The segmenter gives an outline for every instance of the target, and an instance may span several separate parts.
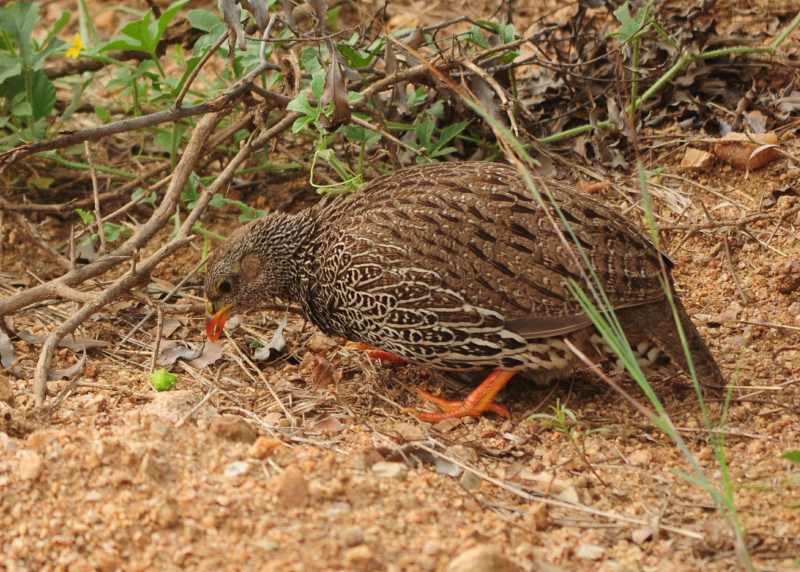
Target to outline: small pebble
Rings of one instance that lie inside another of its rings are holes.
[[[468,471],[464,471],[459,481],[460,485],[467,491],[473,491],[479,488],[481,484],[481,479],[476,474],[471,471],[466,470]]]
[[[161,527],[166,528],[171,528],[176,526],[180,520],[180,516],[174,502],[166,502],[161,504],[156,511],[156,520]]]
[[[308,502],[309,494],[309,487],[302,470],[293,465],[289,465],[278,478],[278,502],[281,507],[286,509],[293,508],[302,507]]]
[[[366,545],[362,544],[351,548],[345,551],[344,556],[346,562],[352,566],[357,566],[362,567],[368,565],[373,557],[372,550]]]
[[[246,420],[241,417],[232,415],[225,415],[213,419],[210,424],[210,428],[211,432],[219,437],[230,441],[250,444],[255,442],[258,436],[256,431]]]
[[[549,527],[550,523],[549,507],[545,504],[536,504],[529,509],[525,519],[535,530],[540,531],[545,530]]]
[[[250,468],[250,464],[246,461],[236,461],[229,464],[225,466],[224,471],[224,476],[231,478],[242,476],[248,473]]]
[[[632,453],[628,458],[631,464],[638,466],[645,466],[649,465],[652,461],[652,454],[649,450],[645,449],[641,449]]]
[[[7,377],[3,376],[0,379],[0,402],[4,402],[10,405],[13,405],[14,397],[10,382]]]
[[[521,572],[522,569],[504,555],[497,547],[486,544],[482,544],[467,550],[452,560],[446,568],[446,572]]]
[[[403,440],[408,442],[413,441],[419,441],[425,439],[425,434],[420,426],[418,425],[406,422],[396,423],[394,427],[394,430]]]
[[[404,479],[408,472],[408,468],[404,463],[394,462],[389,462],[381,461],[372,465],[372,470],[379,478],[385,478]]]
[[[274,450],[281,446],[281,441],[273,438],[269,438],[264,436],[259,436],[248,450],[248,456],[261,460],[263,460],[271,456]]]
[[[36,452],[31,450],[24,449],[17,452],[16,456],[18,461],[17,470],[19,478],[23,480],[34,481],[41,475],[44,462],[42,456]]]
[[[364,542],[364,534],[362,529],[357,526],[349,526],[341,530],[339,534],[339,540],[341,545],[348,548],[360,545]]]
[[[580,559],[587,560],[598,560],[602,558],[606,550],[601,546],[594,544],[584,543],[577,546],[575,550],[575,556]]]

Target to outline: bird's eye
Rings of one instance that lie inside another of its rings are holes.
[[[231,280],[227,278],[222,278],[217,286],[217,291],[219,294],[226,295],[231,293],[233,286]]]

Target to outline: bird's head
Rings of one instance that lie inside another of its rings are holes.
[[[235,312],[246,312],[288,296],[295,276],[296,259],[294,260],[298,238],[293,232],[292,215],[275,214],[253,222],[236,230],[208,259],[205,281],[205,293],[211,317],[206,326],[206,332],[209,339],[216,341],[222,334],[225,322]]]

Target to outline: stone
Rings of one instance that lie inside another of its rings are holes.
[[[173,501],[167,501],[160,505],[155,512],[155,518],[157,523],[164,528],[174,528],[180,521],[180,515],[176,503]]]
[[[255,442],[258,437],[256,430],[244,419],[240,416],[228,415],[223,415],[212,420],[209,427],[212,433],[219,437],[230,441],[251,444]]]
[[[549,505],[543,504],[536,504],[530,507],[526,516],[526,522],[529,523],[534,530],[541,531],[546,530],[550,524]]]
[[[259,436],[251,446],[248,451],[248,456],[256,459],[263,460],[270,457],[275,450],[282,445],[281,441],[276,439],[263,436]]]
[[[373,552],[367,545],[361,544],[361,545],[350,548],[344,552],[344,559],[349,565],[363,568],[370,565],[373,557]]]
[[[459,480],[459,484],[467,491],[473,491],[478,489],[481,485],[482,480],[472,471],[467,470],[464,471]]]
[[[602,558],[605,552],[605,548],[595,544],[583,543],[578,545],[575,551],[575,555],[578,559],[587,560],[598,560]]]
[[[20,479],[28,481],[34,481],[38,479],[43,470],[44,462],[43,457],[38,453],[29,449],[24,449],[17,452],[16,456],[17,460],[17,473]]]
[[[636,466],[645,466],[649,465],[652,461],[652,454],[649,450],[645,449],[640,449],[630,454],[628,459],[630,463]]]
[[[348,548],[360,545],[364,542],[364,534],[362,529],[357,526],[349,526],[342,529],[339,533],[339,541],[342,546]]]
[[[176,391],[155,392],[153,400],[142,409],[143,414],[157,417],[173,424],[186,417],[191,412],[194,419],[209,421],[218,415],[215,408],[207,402],[200,407],[193,411],[201,401],[203,396],[191,390],[180,390]]]
[[[458,444],[448,447],[445,451],[445,455],[462,463],[470,465],[478,462],[478,455],[474,448]]]
[[[509,559],[501,552],[499,548],[486,544],[482,544],[467,550],[453,559],[446,568],[446,572],[522,572],[522,568]]]
[[[0,402],[4,402],[10,405],[14,405],[14,394],[10,382],[8,378],[4,376],[0,376]]]
[[[285,509],[298,508],[306,505],[309,498],[309,486],[301,469],[294,465],[289,465],[278,478],[278,504]]]
[[[372,470],[375,475],[381,478],[404,479],[408,472],[408,468],[404,463],[380,461],[372,465]]]
[[[401,422],[394,425],[394,430],[403,440],[407,442],[424,440],[426,436],[422,428],[418,425],[407,422]]]
[[[227,464],[223,471],[224,475],[229,478],[234,478],[239,477],[245,475],[249,472],[250,468],[250,464],[246,461],[237,461]]]

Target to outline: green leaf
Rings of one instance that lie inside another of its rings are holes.
[[[434,130],[434,123],[432,119],[427,118],[417,123],[415,130],[416,136],[420,144],[428,150],[432,150],[432,142],[431,138]]]
[[[3,53],[0,53],[0,85],[7,79],[17,76],[21,76],[22,70],[21,63],[19,59],[11,55]]]
[[[461,133],[469,125],[469,121],[462,121],[449,125],[441,130],[438,142],[436,148],[438,149],[444,146]]]
[[[375,57],[373,54],[365,53],[358,50],[349,45],[342,43],[336,45],[339,52],[348,66],[355,69],[368,67],[373,61]]]
[[[221,26],[225,26],[224,22],[212,11],[200,9],[189,10],[186,16],[193,28],[201,30],[205,32],[211,32]]]
[[[32,105],[33,117],[37,119],[49,116],[55,106],[56,100],[56,91],[52,82],[42,70],[37,70],[32,77],[32,92],[33,98]]]
[[[177,376],[163,368],[153,371],[150,376],[150,382],[154,389],[159,392],[163,391],[167,391],[173,388],[176,384],[177,380]]]
[[[613,13],[620,24],[619,29],[611,35],[618,38],[620,42],[627,43],[643,30],[649,15],[649,4],[638,11],[634,17],[631,14],[628,0],[617,9]]]
[[[0,96],[12,101],[12,114],[19,117],[31,117],[37,119],[49,116],[55,105],[56,99],[56,93],[55,88],[51,81],[41,69],[30,74],[30,93],[23,75],[18,75],[10,78],[0,85]]]
[[[305,114],[306,115],[312,115],[316,110],[309,102],[305,91],[301,91],[298,95],[287,104],[287,110]]]
[[[326,75],[326,70],[320,68],[312,73],[311,89],[313,95],[317,101],[321,100],[324,90]]]
[[[487,39],[483,34],[481,30],[478,26],[474,25],[469,29],[466,36],[467,40],[477,45],[483,49],[487,49],[490,47],[489,43]]]
[[[78,8],[79,12],[79,29],[82,40],[86,45],[94,47],[97,43],[98,35],[96,28],[94,24],[90,8],[88,6],[86,0],[79,0]]]
[[[800,464],[800,450],[790,450],[782,453],[782,458],[783,458],[795,464]]]
[[[93,224],[95,220],[95,215],[91,212],[80,208],[76,208],[75,211],[81,219],[84,225],[89,226]]]
[[[163,10],[158,20],[157,26],[156,43],[160,41],[164,33],[171,22],[179,12],[181,8],[187,4],[190,0],[177,0],[170,5],[166,10]]]
[[[112,242],[121,237],[131,236],[132,230],[128,227],[124,225],[109,222],[103,224],[103,232],[107,241]]]
[[[34,55],[34,47],[32,42],[33,30],[40,17],[38,4],[23,2],[14,2],[7,6],[0,8],[0,30],[8,33],[13,41],[19,49],[19,53],[23,67],[31,67]]]

